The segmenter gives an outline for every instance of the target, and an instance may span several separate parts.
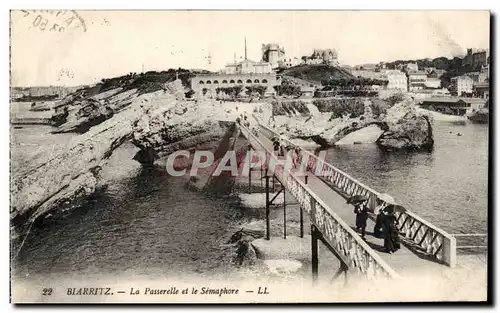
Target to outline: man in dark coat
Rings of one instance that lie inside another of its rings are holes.
[[[367,224],[368,213],[367,212],[367,208],[364,201],[362,202],[357,202],[355,205],[354,212],[356,215],[356,230],[361,230],[362,237],[364,240],[365,236],[365,231]]]

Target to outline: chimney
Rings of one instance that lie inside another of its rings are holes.
[[[247,60],[247,50],[246,37],[245,38],[245,60]]]

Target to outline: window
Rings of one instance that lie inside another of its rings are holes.
[[[230,83],[233,84],[236,82],[234,80],[230,80]]]
[[[227,84],[228,83],[227,80],[223,80],[222,83],[223,84]]]
[[[207,79],[206,84],[211,84],[211,82],[212,81],[208,80]]]
[[[214,80],[213,84],[214,83],[215,84],[219,84],[218,80]]]
[[[200,79],[199,84],[204,84],[204,82],[205,81],[201,80]]]
[[[243,83],[242,80],[238,80],[237,82],[238,84],[242,84]]]
[[[249,79],[245,82],[251,84],[253,82]]]
[[[255,78],[254,83],[258,83],[257,84],[261,82],[257,79],[256,80]]]
[[[262,82],[263,83],[268,83],[267,79],[263,79]]]

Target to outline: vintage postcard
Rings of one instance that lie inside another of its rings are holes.
[[[10,11],[10,273],[11,303],[317,303],[490,301],[488,279],[489,247],[488,174],[490,82],[490,11],[89,11],[28,9]]]

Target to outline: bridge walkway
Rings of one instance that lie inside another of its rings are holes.
[[[416,249],[408,249],[413,245],[409,242],[401,245],[401,249],[394,253],[390,254],[384,251],[384,244],[383,239],[376,238],[372,234],[374,227],[374,221],[368,218],[365,238],[365,242],[382,257],[382,259],[388,263],[390,267],[399,274],[403,274],[416,268],[429,267],[445,269],[443,265],[429,259],[427,255],[418,253]],[[345,221],[351,228],[355,229],[355,220],[354,207],[346,203],[346,199],[342,195],[335,191],[331,185],[307,170],[307,185],[313,192],[333,209],[337,215]],[[272,151],[273,149],[271,140],[259,131],[258,138],[265,148]],[[305,183],[305,177],[297,175],[298,179]],[[402,243],[405,239],[401,236]]]

